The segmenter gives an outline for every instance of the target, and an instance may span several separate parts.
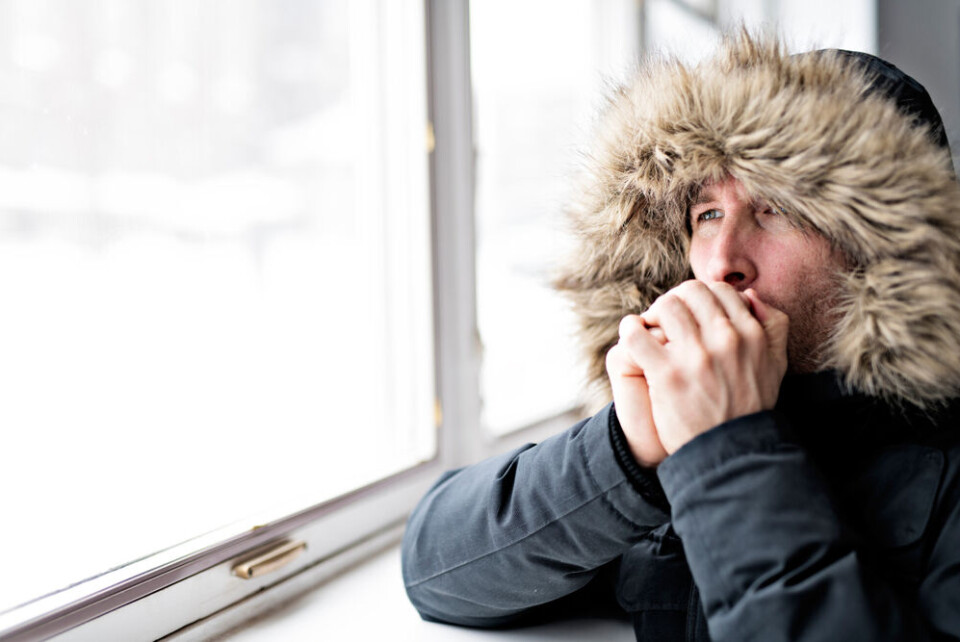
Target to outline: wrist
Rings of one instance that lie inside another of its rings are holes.
[[[609,428],[610,442],[613,449],[617,463],[631,485],[640,495],[654,506],[668,513],[670,508],[654,467],[642,466],[634,455],[616,413],[614,404],[611,408],[609,415]]]

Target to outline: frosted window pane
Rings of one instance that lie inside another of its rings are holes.
[[[470,15],[477,159],[477,284],[478,322],[483,346],[482,383],[483,421],[495,433],[504,433],[578,405],[583,379],[572,337],[573,321],[564,301],[548,287],[551,271],[566,244],[563,211],[587,136],[606,87],[622,78],[635,62],[639,26],[633,1],[551,0],[487,0],[471,3]]]
[[[55,1],[0,2],[0,390],[0,443],[6,456],[0,472],[1,549],[21,553],[9,560],[0,587],[0,610],[265,510],[305,508],[430,458],[435,453],[423,25],[422,2],[397,0]]]

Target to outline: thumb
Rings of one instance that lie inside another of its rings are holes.
[[[767,304],[761,300],[755,290],[749,289],[743,292],[749,301],[754,314],[763,327],[767,335],[770,350],[777,359],[782,359],[785,366],[789,323],[789,318],[785,313],[774,307]]]

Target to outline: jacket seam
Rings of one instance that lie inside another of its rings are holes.
[[[602,487],[596,478],[590,464],[583,438],[578,438],[576,442],[576,449],[583,462],[587,476],[596,494],[580,504],[561,514],[555,516],[522,537],[501,547],[499,547],[470,559],[450,568],[405,585],[411,587],[424,583],[490,556],[506,550],[515,546],[538,534],[544,529],[586,507],[598,500],[612,512],[619,522],[636,527],[636,523],[625,515],[607,498],[606,494],[630,482],[626,477],[606,489]]]
[[[564,513],[557,515],[527,534],[505,545],[484,553],[451,567],[410,583],[404,583],[407,588],[414,587],[442,576],[479,561],[485,558],[505,551],[536,535],[546,528],[603,498],[602,494],[598,494],[581,503]],[[622,482],[613,487],[621,486]],[[615,512],[620,516],[619,510]],[[591,479],[595,486],[595,480]],[[607,506],[610,502],[604,502]]]

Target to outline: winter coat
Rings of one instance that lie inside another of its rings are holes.
[[[866,396],[844,394],[832,373],[787,377],[776,410],[735,419],[695,438],[662,463],[655,475],[623,466],[627,453],[612,405],[560,435],[445,475],[427,494],[410,519],[403,546],[404,578],[409,597],[425,619],[478,627],[501,627],[617,605],[632,616],[638,640],[912,640],[960,639],[960,441],[954,412],[904,414]]]
[[[579,244],[557,281],[580,317],[580,338],[599,400],[610,402],[603,361],[624,315],[644,311],[656,297],[692,276],[688,259],[687,206],[706,182],[733,176],[754,198],[775,206],[801,228],[826,238],[853,266],[840,279],[836,322],[822,355],[822,373],[785,379],[776,409],[728,421],[693,439],[652,471],[640,468],[629,454],[612,405],[557,437],[443,476],[411,516],[403,548],[405,582],[411,599],[426,619],[476,626],[502,626],[582,606],[614,602],[633,616],[639,639],[794,640],[960,639],[960,434],[955,401],[960,395],[960,192],[939,118],[923,87],[888,63],[857,53],[830,51],[788,56],[776,42],[742,35],[729,39],[716,57],[691,68],[667,59],[647,61],[635,82],[612,97],[572,219]]]

